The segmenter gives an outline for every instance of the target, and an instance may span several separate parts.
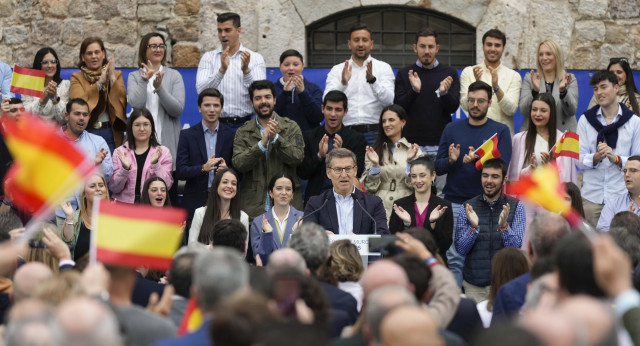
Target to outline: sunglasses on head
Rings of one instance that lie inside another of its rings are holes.
[[[615,63],[624,62],[628,63],[628,59],[624,57],[619,57],[617,58],[612,58],[610,59],[610,63]]]

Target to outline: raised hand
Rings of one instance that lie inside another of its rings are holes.
[[[531,169],[533,169],[537,168],[537,158],[535,153],[532,153],[529,159],[529,164],[530,162]]]
[[[479,65],[473,67],[473,73],[476,81],[480,81],[482,77],[483,71],[482,72],[482,67]]]
[[[217,161],[217,166],[216,171],[218,170],[227,168],[226,162],[223,157],[218,157],[216,163]]]
[[[221,60],[221,66],[219,70],[220,73],[224,74],[228,68],[230,61],[230,48],[228,47],[226,48],[225,48],[221,54],[220,58]]]
[[[162,150],[161,149],[157,149],[151,157],[150,163],[153,164],[154,164],[158,163],[159,159],[160,158],[162,154]]]
[[[494,89],[498,87],[498,73],[497,69],[492,67],[488,67],[488,68],[490,71],[492,79],[492,88]]]
[[[102,163],[106,156],[108,152],[108,150],[106,150],[103,148],[102,148],[96,153],[95,160],[95,164],[98,165]]]
[[[297,220],[293,226],[292,227],[292,232],[296,230],[297,230],[297,229],[302,223],[302,216],[299,216]]]
[[[460,144],[455,145],[457,144],[452,143],[449,147],[448,154],[448,161],[450,165],[452,165],[458,160],[460,153]]]
[[[61,208],[67,219],[72,219],[74,211],[70,203],[71,202],[61,203]]]
[[[244,75],[245,73],[245,75],[250,73],[249,65],[250,59],[250,53],[247,51],[243,51],[241,54],[241,68]]]
[[[572,79],[572,77],[571,75],[567,73],[564,78],[560,81],[559,90],[562,94],[563,93],[567,91],[567,87],[570,83]]]
[[[541,91],[540,90],[540,74],[533,70],[530,71],[530,76],[532,85],[532,89],[537,92]]]
[[[328,152],[328,145],[329,137],[325,134],[321,139],[319,143],[319,153],[320,157],[325,158]]]
[[[371,60],[367,63],[366,72],[366,80],[368,81],[374,78],[375,78],[372,71],[372,60]]]
[[[208,159],[203,165],[202,169],[207,172],[209,172],[215,169],[216,165],[216,164],[220,161],[216,159],[215,154],[212,154]]]
[[[409,162],[413,160],[416,156],[419,149],[419,146],[415,143],[413,143],[409,149],[407,153],[407,162]]]
[[[271,233],[273,230],[273,228],[269,223],[265,215],[263,213],[262,218],[262,231],[266,233]]]
[[[147,64],[142,63],[142,67],[139,69],[141,72],[141,77],[145,80],[149,80],[158,70],[153,68],[153,66],[150,61],[148,59]]]
[[[46,251],[54,257],[59,260],[71,260],[71,254],[69,248],[55,232],[45,227],[43,230],[44,236],[41,241],[46,245]]]
[[[157,292],[153,292],[150,296],[149,301],[147,306],[147,310],[153,313],[158,315],[167,317],[170,313],[172,302],[172,298],[175,292],[175,288],[171,285],[166,285],[163,291],[162,297],[160,299]]]
[[[393,210],[398,217],[405,223],[410,224],[411,222],[411,217],[409,213],[403,208],[399,206],[394,203],[393,206]]]
[[[547,164],[551,161],[551,157],[549,153],[545,151],[546,152],[540,152],[541,157],[541,161],[542,165],[546,165]]]
[[[350,65],[348,60],[346,60],[342,72],[342,77],[341,82],[343,86],[346,86],[348,83],[351,77],[352,72],[352,68]]]
[[[379,157],[376,151],[371,147],[370,146],[366,146],[366,153],[367,157],[372,163],[373,167],[379,167]]]
[[[342,137],[338,134],[336,133],[334,137],[334,143],[333,147],[336,148],[342,148],[343,141]]]
[[[478,227],[479,222],[479,218],[478,216],[470,204],[466,204],[465,206],[465,210],[468,223],[473,227]]]
[[[472,163],[476,161],[478,156],[475,154],[475,150],[473,146],[469,146],[469,153],[464,155],[463,159],[463,163],[467,164],[468,163]]]
[[[290,82],[292,79],[295,84],[296,90],[296,92],[299,94],[303,92],[304,92],[304,84],[303,77],[301,76],[295,75],[291,77]]]
[[[291,91],[293,87],[295,84],[292,77],[284,84],[283,90],[286,91]]]
[[[431,223],[435,222],[443,216],[448,207],[446,206],[442,207],[441,205],[438,205],[432,212],[429,217],[429,222]]]
[[[122,150],[116,150],[116,153],[121,163],[123,168],[128,171],[129,170],[131,169],[132,163],[126,152]],[[96,159],[97,161],[97,156]]]
[[[507,220],[510,210],[510,203],[509,205],[508,203],[503,206],[503,209],[499,216],[498,225],[499,228],[502,229],[506,227],[507,227]]]
[[[156,73],[156,78],[154,79],[153,86],[156,90],[160,88],[162,83],[162,80],[165,74],[164,70],[163,72]]]
[[[405,252],[413,254],[417,256],[423,260],[427,260],[433,256],[423,243],[409,234],[400,232],[395,234],[398,239],[395,243],[396,246],[400,248]]]
[[[440,84],[439,90],[441,93],[449,90],[453,82],[453,78],[451,76],[447,76]]]
[[[410,83],[412,87],[415,91],[419,93],[421,89],[421,80],[419,77],[418,73],[413,71],[414,70],[409,70],[408,74]]]

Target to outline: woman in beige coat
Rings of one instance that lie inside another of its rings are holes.
[[[413,189],[407,173],[407,163],[422,154],[417,144],[410,144],[402,135],[402,130],[406,122],[407,114],[401,106],[394,104],[383,108],[379,122],[379,132],[373,147],[366,146],[365,171],[361,179],[365,190],[381,198],[385,207],[388,220],[393,210],[394,201],[411,194]]]

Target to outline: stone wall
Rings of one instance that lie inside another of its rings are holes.
[[[173,67],[197,67],[200,56],[218,45],[215,17],[218,13],[233,11],[242,16],[242,42],[248,47],[262,53],[269,67],[277,67],[279,54],[286,48],[294,48],[305,53],[305,26],[334,13],[356,7],[388,4],[424,7],[462,19],[477,28],[478,60],[482,59],[481,34],[490,28],[496,27],[506,32],[508,39],[503,59],[506,65],[520,69],[535,68],[535,55],[538,43],[548,37],[556,39],[564,49],[567,69],[595,69],[605,67],[610,57],[628,57],[634,68],[639,68],[640,54],[640,0],[322,0],[93,0],[0,0],[0,60],[25,66],[31,66],[36,51],[42,46],[52,46],[57,52],[64,67],[76,67],[80,42],[87,36],[101,36],[110,55],[114,53],[118,67],[135,67],[137,48],[141,36],[152,31],[163,32],[170,40],[168,60]]]

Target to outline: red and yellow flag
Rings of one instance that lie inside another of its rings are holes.
[[[553,157],[556,158],[561,156],[565,156],[577,159],[579,159],[579,135],[574,132],[569,131],[565,132],[554,146],[553,151]]]
[[[152,269],[164,270],[170,267],[172,258],[180,243],[182,235],[182,225],[186,218],[186,211],[178,208],[160,208],[144,205],[136,205],[102,202],[92,224],[96,226],[92,239],[92,247],[96,260],[108,264],[129,267],[147,266]]]
[[[202,312],[198,306],[196,301],[193,297],[189,301],[184,313],[183,318],[176,335],[180,336],[194,332],[202,326],[203,320]]]
[[[15,205],[31,213],[36,213],[44,208],[55,208],[82,185],[86,177],[94,171],[95,167],[93,161],[88,159],[84,153],[58,131],[43,120],[27,113],[23,113],[19,118],[13,118],[5,116],[0,121],[0,129],[3,134],[8,147],[14,158],[14,163],[5,178],[7,182],[5,192],[12,196]]]
[[[15,65],[12,77],[10,89],[11,92],[19,94],[37,97],[43,97],[43,92],[45,80],[45,71],[25,68]]]
[[[496,133],[474,152],[481,157],[477,160],[475,165],[477,170],[482,170],[483,163],[490,159],[497,158],[501,157],[501,154],[498,148],[498,138]]]
[[[506,190],[508,194],[515,195],[522,199],[540,206],[549,211],[554,213],[558,213],[565,217],[572,226],[576,226],[580,224],[580,216],[571,206],[571,202],[564,198],[566,194],[565,187],[560,179],[558,169],[555,164],[549,164],[537,168],[527,175],[521,175],[519,181],[508,184]]]

